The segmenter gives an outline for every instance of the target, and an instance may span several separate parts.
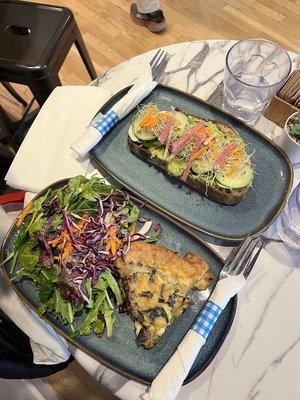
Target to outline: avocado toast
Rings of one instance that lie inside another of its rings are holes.
[[[206,120],[173,108],[169,111],[161,111],[155,104],[151,103],[142,108],[135,116],[129,129],[128,145],[131,151],[136,155],[160,168],[170,175],[178,179],[214,201],[224,204],[231,205],[237,204],[247,193],[253,179],[253,166],[251,162],[251,156],[246,151],[246,144],[236,131],[226,124],[211,120]]]

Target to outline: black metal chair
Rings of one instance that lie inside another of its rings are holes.
[[[72,12],[67,8],[20,1],[7,1],[0,2],[0,81],[17,83],[27,85],[31,90],[40,106],[44,103],[54,88],[61,85],[58,73],[72,45],[75,44],[92,80],[96,78],[96,73]]]

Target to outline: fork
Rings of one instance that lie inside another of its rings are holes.
[[[161,78],[167,66],[170,56],[166,51],[160,49],[155,54],[150,63],[151,76],[149,76],[149,71],[147,65],[147,74],[142,74],[139,78],[126,94],[116,103],[105,114],[99,113],[97,115],[91,122],[84,133],[71,144],[71,148],[81,157],[83,157],[106,135],[110,132],[113,127],[146,97],[148,96],[155,87]]]
[[[170,57],[169,53],[164,50],[161,49],[156,52],[154,56],[150,62],[150,67],[153,81],[157,82],[161,79],[162,75],[165,71],[167,65],[169,61]]]
[[[259,237],[247,237],[239,246],[232,250],[227,258],[223,268],[220,273],[219,279],[210,297],[201,310],[192,327],[187,333],[175,352],[153,381],[148,393],[144,394],[142,398],[145,400],[174,400],[178,393],[194,362],[200,350],[205,343],[209,335],[229,300],[241,290],[255,263],[264,245],[264,241]]]

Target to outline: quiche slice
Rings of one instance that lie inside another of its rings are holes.
[[[139,242],[134,242],[126,255],[116,259],[115,266],[120,276],[125,300],[125,306],[135,322],[135,329],[139,342],[146,348],[152,348],[164,333],[168,325],[183,312],[191,303],[188,296],[192,289],[203,290],[207,288],[212,277],[207,264],[196,254],[188,253],[183,258],[159,244],[154,244]]]

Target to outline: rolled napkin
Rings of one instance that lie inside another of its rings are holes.
[[[41,109],[25,138],[5,178],[9,186],[31,192],[38,192],[48,185],[60,179],[77,175],[85,175],[90,159],[78,159],[70,147],[71,143],[81,134],[99,109],[113,94],[109,91],[101,88],[89,86],[63,86],[55,89]]]
[[[210,298],[205,304],[201,311],[192,328],[187,333],[175,352],[153,381],[148,393],[142,394],[142,400],[174,400],[178,393],[194,362],[201,348],[205,343],[208,336],[223,310],[231,298],[238,293],[245,284],[245,279],[243,275],[237,275],[219,280]]]
[[[84,157],[110,130],[114,125],[131,111],[135,107],[139,104],[141,100],[148,96],[158,83],[152,80],[152,76],[149,65],[147,65],[144,72],[124,97],[120,100],[104,115],[100,113],[93,119],[83,135],[79,136],[72,144],[71,147],[80,157]]]

